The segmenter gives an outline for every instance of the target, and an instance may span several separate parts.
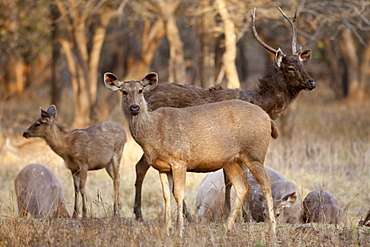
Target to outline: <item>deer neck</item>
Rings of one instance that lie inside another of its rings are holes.
[[[68,132],[62,129],[64,128],[59,124],[55,122],[50,127],[50,129],[44,138],[46,142],[54,152],[63,158],[65,153],[68,148],[67,140],[66,140]]]
[[[134,116],[129,112],[125,112],[125,117],[129,127],[131,134],[135,141],[141,145],[144,143],[144,139],[152,134],[154,130],[153,128],[153,124],[152,113],[147,111],[147,109],[141,111],[138,115]]]
[[[278,76],[276,71],[272,72],[274,73],[269,73],[263,78],[259,80],[259,86],[257,90],[252,92],[251,100],[250,102],[259,106],[265,111],[266,111],[273,120],[277,119],[281,114],[288,106],[297,96],[301,90],[296,90],[287,86],[289,83],[285,81],[283,75]]]

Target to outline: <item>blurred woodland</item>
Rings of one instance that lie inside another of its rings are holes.
[[[50,104],[64,105],[63,93],[71,92],[73,101],[73,127],[84,127],[95,122],[102,103],[116,100],[111,94],[99,94],[104,72],[111,71],[126,80],[140,80],[149,71],[159,72],[160,80],[200,86],[206,88],[218,85],[225,87],[248,89],[272,64],[272,58],[255,40],[252,34],[250,12],[256,6],[257,29],[264,42],[275,48],[279,47],[287,54],[291,53],[291,32],[289,24],[275,7],[280,6],[291,18],[297,9],[298,47],[313,50],[313,58],[307,70],[317,83],[326,83],[332,92],[334,100],[347,99],[354,101],[362,101],[369,95],[370,73],[370,0],[320,0],[300,1],[292,0],[278,1],[262,0],[258,1],[244,0],[55,0],[30,1],[26,0],[1,0],[0,5],[0,97],[1,104],[23,98],[40,89],[46,90],[44,97],[50,97]]]

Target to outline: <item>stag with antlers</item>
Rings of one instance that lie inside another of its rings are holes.
[[[280,12],[289,22],[292,28],[293,35],[292,42],[292,55],[284,54],[280,48],[274,49],[261,40],[257,32],[255,25],[255,9],[251,11],[253,33],[257,41],[268,51],[275,55],[274,64],[262,79],[260,79],[257,88],[253,91],[243,91],[239,89],[228,89],[220,87],[215,87],[207,89],[189,85],[182,85],[174,83],[159,83],[155,89],[145,92],[144,96],[150,112],[162,107],[170,107],[181,108],[209,103],[234,99],[238,99],[258,105],[274,120],[278,118],[281,114],[298,95],[303,90],[313,90],[316,86],[316,84],[309,74],[305,71],[304,65],[310,61],[311,55],[311,50],[302,51],[297,49],[297,40],[296,13],[291,20],[279,7]],[[147,171],[150,166],[147,162],[144,154],[136,165],[135,199],[134,212],[137,220],[142,220],[141,203],[141,198],[142,184]],[[229,198],[230,186],[226,190],[226,197]],[[226,210],[230,208],[228,201],[226,200]],[[186,212],[187,219],[191,219],[190,214]],[[186,209],[186,204],[183,208]]]

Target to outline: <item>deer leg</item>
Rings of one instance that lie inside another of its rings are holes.
[[[74,207],[73,218],[77,218],[79,214],[78,201],[78,199],[80,191],[80,182],[79,173],[81,172],[77,171],[74,174],[72,170],[72,174],[74,185],[75,198]]]
[[[193,220],[191,215],[187,207],[185,200],[183,200],[183,213],[188,222],[192,222]],[[169,181],[170,189],[174,195],[174,188],[173,177],[171,176],[169,176]]]
[[[184,194],[186,179],[186,166],[179,166],[181,167],[173,168],[172,166],[172,173],[174,184],[174,191],[173,191],[176,203],[177,203],[177,229],[180,237],[182,237],[183,227],[183,221],[184,217],[183,212],[183,208]]]
[[[165,200],[165,218],[164,218],[167,236],[170,232],[171,220],[171,204],[170,200],[171,198],[171,194],[169,186],[169,181],[168,176],[170,175],[164,172],[159,172],[162,188],[164,200]]]
[[[143,220],[141,208],[141,197],[142,187],[143,181],[147,172],[150,167],[150,166],[147,162],[145,157],[145,153],[143,155],[136,165],[135,168],[136,168],[136,172],[135,191],[135,195],[134,212],[136,219],[141,221]]]
[[[240,167],[238,163],[234,162],[233,162],[224,167],[224,170],[229,178],[231,182],[234,187],[236,195],[234,206],[229,215],[227,221],[227,226],[226,224],[227,231],[230,231],[233,226],[238,213],[243,205],[244,201],[249,189],[249,185],[244,177],[242,168]]]
[[[253,176],[260,186],[266,198],[267,209],[268,213],[269,222],[270,234],[272,241],[275,241],[276,235],[276,222],[273,209],[273,200],[272,195],[270,178],[269,177],[266,173],[262,162],[256,161],[249,163],[245,163],[248,167]]]
[[[226,217],[230,214],[231,206],[231,189],[232,185],[229,178],[228,177],[224,169],[223,171],[224,178],[225,184],[225,196],[224,211],[222,215],[226,216]]]
[[[85,187],[87,176],[87,168],[82,168],[80,171],[80,191],[82,199],[82,209],[83,217],[86,217],[87,215],[86,197],[86,192]]]
[[[111,163],[106,167],[106,170],[109,175],[112,179],[113,180],[114,192],[114,202],[113,213],[113,217],[115,217],[119,214],[120,206],[120,193],[119,191],[120,187],[120,183],[119,164],[120,166],[119,160],[118,158],[114,156],[112,159]]]

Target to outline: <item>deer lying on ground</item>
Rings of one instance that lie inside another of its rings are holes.
[[[296,185],[271,168],[265,167],[265,170],[271,181],[272,191],[272,195],[274,202],[274,210],[276,221],[279,223],[302,223],[302,199]],[[221,221],[223,217],[224,203],[225,183],[222,169],[213,173],[209,173],[202,181],[199,187],[196,198],[196,208],[199,220],[217,221]],[[247,179],[250,189],[243,205],[243,212],[244,220],[248,222],[252,220],[252,219],[257,222],[262,222],[266,220],[265,213],[265,197],[259,185],[252,175],[246,170],[244,174]],[[234,194],[232,192],[231,201],[231,205],[233,205],[235,198]]]
[[[237,213],[241,209],[244,199],[248,192],[249,186],[243,174],[243,170],[237,162],[244,163],[259,183],[266,197],[270,227],[270,236],[274,241],[276,224],[272,209],[273,205],[270,180],[263,167],[270,139],[278,137],[278,130],[273,120],[258,106],[239,100],[233,100],[207,104],[193,107],[181,108],[164,107],[152,112],[148,112],[147,105],[143,93],[156,87],[158,83],[158,75],[152,71],[141,81],[131,81],[121,82],[113,73],[104,73],[104,82],[106,87],[114,91],[122,91],[122,109],[132,135],[135,140],[143,149],[147,163],[159,171],[165,202],[165,221],[167,234],[169,234],[171,219],[169,178],[173,178],[173,190],[177,206],[177,229],[182,237],[183,225],[183,204],[186,176],[186,172],[210,172],[223,168],[230,179],[236,191],[236,197],[235,204],[227,220],[226,228],[229,232],[233,226]]]
[[[305,223],[314,222],[330,224],[344,224],[343,210],[342,210],[334,196],[329,193],[325,191],[319,190],[314,190],[307,195],[303,202],[304,212],[303,219]]]
[[[303,90],[313,90],[316,86],[316,84],[304,68],[304,64],[309,63],[311,56],[311,50],[306,50],[302,52],[296,48],[296,44],[297,32],[295,23],[296,16],[292,19],[288,18],[283,11],[279,8],[283,16],[290,22],[293,31],[292,50],[292,55],[286,55],[279,49],[273,49],[261,40],[255,28],[255,12],[252,13],[253,31],[254,36],[263,47],[275,55],[274,64],[263,78],[259,80],[258,87],[253,91],[242,91],[238,89],[227,89],[219,87],[204,89],[189,85],[181,85],[174,83],[159,83],[157,87],[153,90],[144,92],[144,96],[148,105],[148,110],[152,111],[162,107],[170,107],[181,108],[234,99],[238,99],[258,105],[269,114],[272,120],[277,119],[280,115],[297,96]],[[150,165],[146,162],[145,153],[136,165],[135,199],[134,212],[137,220],[142,220],[141,203],[141,195],[143,180]],[[230,187],[226,188],[226,197],[229,198]],[[226,199],[226,203],[230,200]]]
[[[56,217],[62,217],[69,218],[69,215],[65,205],[65,194],[63,185],[52,171],[52,170],[45,166],[40,164],[29,164],[18,173],[14,180],[14,184],[18,207],[19,217],[26,217],[28,213],[37,218],[42,217],[42,218],[55,216]]]
[[[74,183],[75,195],[75,199],[73,217],[78,217],[79,213],[78,204],[78,199],[80,192],[82,199],[82,213],[85,218],[87,214],[85,185],[87,177],[88,170],[96,170],[105,168],[110,177],[113,179],[114,191],[114,200],[113,215],[117,216],[120,206],[119,191],[120,179],[119,168],[123,150],[126,140],[126,132],[124,127],[116,122],[102,122],[85,129],[75,129],[67,132],[62,125],[55,120],[57,113],[56,107],[52,105],[45,111],[41,109],[41,117],[36,120],[22,135],[26,138],[39,137],[44,139],[54,152],[64,159],[67,168],[71,170]]]

